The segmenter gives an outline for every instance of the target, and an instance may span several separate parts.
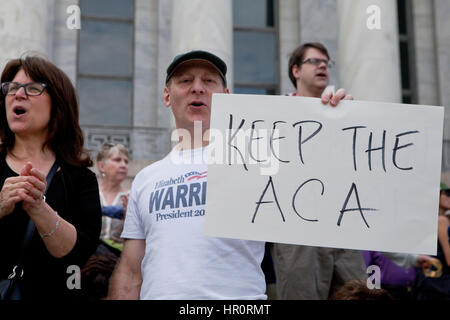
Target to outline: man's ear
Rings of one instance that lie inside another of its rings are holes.
[[[300,67],[297,65],[293,65],[292,69],[292,73],[295,79],[299,79],[300,77]]]
[[[171,103],[170,102],[170,91],[168,87],[166,86],[164,87],[163,96],[163,101],[166,106],[166,107],[170,107]]]
[[[225,88],[225,93],[227,94],[231,93],[230,92],[228,88]]]

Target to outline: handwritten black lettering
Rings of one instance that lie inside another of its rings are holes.
[[[362,208],[360,202],[356,185],[355,183],[352,183],[352,185],[341,210],[340,213],[338,220],[337,225],[340,226],[345,212],[354,211],[359,211],[361,216],[365,223],[368,229],[370,227],[365,218],[363,211],[377,211],[377,209],[369,208]],[[354,191],[356,199],[358,207],[359,208],[355,208],[347,209],[347,205],[350,198]]]
[[[267,159],[265,160],[256,159],[253,155],[252,150],[252,143],[253,141],[262,139],[262,137],[259,137],[253,138],[255,130],[255,124],[260,122],[264,122],[264,120],[256,120],[252,122],[250,138],[248,148],[250,157],[257,162],[263,162],[267,161]],[[257,149],[259,150],[259,146]],[[259,155],[259,152],[258,153]]]
[[[275,121],[273,124],[273,126],[270,139],[270,147],[271,151],[275,158],[281,162],[285,163],[289,163],[290,161],[285,160],[281,160],[275,153],[273,146],[273,140],[278,140],[286,138],[283,136],[274,138],[274,134],[276,129],[277,124],[282,123],[287,123],[284,121]]]
[[[396,157],[397,155],[397,151],[401,149],[406,148],[415,144],[411,143],[405,145],[399,146],[399,138],[406,135],[419,133],[419,131],[407,131],[409,132],[404,132],[396,135],[396,139],[395,144],[393,150],[392,160],[395,167],[401,170],[412,170],[413,168],[414,167],[403,168],[398,166],[397,163]]]
[[[353,144],[352,148],[353,152],[353,160],[354,170],[357,171],[356,156],[356,144],[357,130],[359,129],[366,128],[366,126],[352,126],[354,127],[349,127],[341,129],[344,131],[353,129],[354,130],[353,137]]]
[[[237,151],[241,158],[245,170],[248,171],[244,158],[239,148],[234,145],[231,144],[232,141],[236,136],[239,131],[243,126],[245,122],[245,119],[242,119],[238,128],[234,133],[235,134],[231,134],[231,131],[233,127],[233,116],[234,115],[230,114],[229,128],[228,133],[228,144],[227,142],[228,148],[228,164],[231,165],[231,148],[233,148]]]
[[[299,126],[298,143],[298,148],[300,160],[304,165],[304,161],[302,151],[302,145],[319,133],[323,126],[320,122],[312,120],[303,120],[305,121],[300,121],[293,124],[294,129],[297,125]],[[302,134],[303,128],[302,124],[306,124],[307,123],[314,123],[318,125],[318,128],[308,137],[304,140],[302,140]]]
[[[285,222],[285,218],[276,195],[275,189],[272,178],[273,177],[269,176],[269,179],[267,184],[261,196],[256,204],[257,204],[252,220],[252,223],[254,223],[257,214],[259,209],[260,205],[263,204],[273,203],[274,201],[263,201],[263,199],[268,188],[271,186],[275,201],[277,206],[282,218],[283,222]]]
[[[305,218],[299,214],[296,208],[295,203],[296,198],[298,193],[302,187],[308,183],[313,182],[315,181],[320,183],[322,188],[321,195],[325,194],[324,193],[324,185],[322,181],[318,179],[309,179],[299,186],[295,193],[294,193],[292,201],[292,206],[295,213],[302,219],[306,221],[313,222],[317,222],[320,220],[316,219],[309,219]]]
[[[371,162],[372,156],[372,152],[375,151],[381,150],[382,156],[381,155],[382,161],[382,166],[384,171],[386,172],[385,159],[385,148],[386,134],[386,130],[383,130],[382,146],[377,148],[373,148],[372,145],[373,134],[371,131],[369,137],[368,149],[364,152],[368,153],[368,164],[370,172],[372,169],[372,160]]]

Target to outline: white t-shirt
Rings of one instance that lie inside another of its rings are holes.
[[[140,299],[178,299],[182,300],[207,299],[267,299],[265,292],[265,278],[260,265],[264,255],[264,242],[208,237],[204,235],[204,219],[206,194],[207,166],[205,161],[207,154],[207,148],[200,148],[189,151],[172,151],[167,157],[143,169],[133,180],[122,238],[129,239],[145,239],[146,247],[141,269],[143,280],[140,295]],[[194,156],[190,164],[183,163],[189,155]]]

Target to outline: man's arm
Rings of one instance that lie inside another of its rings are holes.
[[[450,223],[449,219],[445,216],[439,216],[438,219],[438,240],[441,246],[443,253],[444,253],[445,261],[447,264],[447,266],[450,266],[450,246],[448,230],[450,227]]]
[[[108,300],[139,300],[139,295],[142,283],[141,265],[145,252],[145,240],[129,239],[125,240],[123,250],[118,264],[111,278],[108,295]]]
[[[403,253],[383,252],[382,253],[382,254],[389,258],[389,259],[397,265],[404,268],[409,268],[413,266],[418,267],[424,267],[422,266],[427,265],[431,264],[432,259],[433,258],[427,255],[420,255]]]

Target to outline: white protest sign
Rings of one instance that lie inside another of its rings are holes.
[[[335,108],[322,104],[319,99],[299,97],[215,94],[213,98],[208,166],[208,184],[206,204],[205,229],[207,235],[211,236],[328,247],[427,254],[435,254],[437,243],[437,224],[444,111],[442,107],[435,107],[359,101],[343,101]]]

